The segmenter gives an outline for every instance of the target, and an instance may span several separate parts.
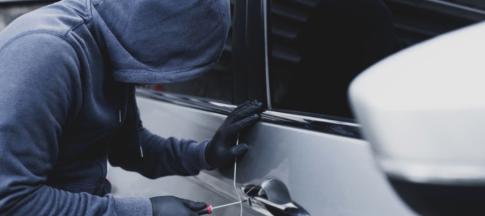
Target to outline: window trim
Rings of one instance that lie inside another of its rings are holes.
[[[265,67],[264,69],[265,77],[266,99],[267,107],[269,110],[273,110],[272,103],[271,88],[271,84],[269,72],[269,49],[268,30],[269,32],[268,23],[269,9],[267,0],[262,0],[263,13],[264,37],[264,63]]]
[[[322,133],[357,139],[363,139],[359,125],[355,123],[350,123],[348,122],[301,115],[269,110],[266,110],[261,116],[263,122],[273,123],[272,124],[285,126]],[[237,106],[209,99],[186,95],[170,93],[166,93],[145,89],[137,89],[137,96],[165,102],[176,105],[224,115],[227,115]]]
[[[235,4],[233,28],[233,54],[234,92],[233,103],[238,104],[243,102],[248,99],[256,99],[266,104],[266,97],[265,61],[265,42],[264,38],[265,26],[263,22],[264,14],[262,0],[236,0]]]
[[[417,0],[386,0],[389,2],[415,6],[420,8],[432,10],[453,16],[469,19],[477,22],[482,21],[485,17],[485,10],[471,6],[463,5],[465,4],[456,3],[440,0],[429,0],[425,1]]]

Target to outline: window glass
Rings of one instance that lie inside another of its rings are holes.
[[[445,0],[448,2],[457,4],[461,4],[467,6],[475,7],[480,9],[485,10],[485,1],[481,0]]]
[[[437,6],[429,5],[419,8],[420,4],[411,4],[412,0],[348,0],[344,1],[324,0],[310,0],[306,1],[288,0],[272,0],[270,5],[268,34],[270,45],[269,70],[272,107],[276,110],[295,111],[348,119],[353,119],[347,97],[347,89],[351,81],[361,72],[371,65],[397,51],[411,45],[451,30],[468,25],[476,21],[477,15],[467,16],[462,13],[449,13],[457,8],[447,8],[442,5]]]
[[[233,74],[232,67],[232,29],[227,40],[221,57],[214,68],[210,71],[205,73],[199,77],[188,81],[170,84],[148,86],[150,89],[163,92],[174,93],[205,98],[222,102],[229,103],[233,102]]]

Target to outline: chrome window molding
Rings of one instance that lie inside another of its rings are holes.
[[[422,8],[433,9],[437,9],[443,13],[455,16],[462,17],[473,20],[478,21],[482,21],[485,17],[485,10],[478,8],[461,4],[456,1],[454,2],[451,1],[437,0],[388,0],[386,1],[416,6]]]
[[[270,85],[269,64],[269,50],[268,43],[269,45],[268,36],[268,11],[269,9],[267,0],[262,0],[263,21],[263,25],[264,31],[263,29],[264,35],[264,65],[266,90],[266,98],[267,106],[269,110],[272,110],[272,105],[271,90]]]
[[[319,132],[357,139],[363,139],[360,130],[360,126],[357,124],[338,120],[307,116],[298,114],[293,114],[276,111],[265,111],[262,115],[262,120],[265,122],[297,128]],[[148,98],[181,106],[226,115],[227,115],[237,106],[226,103],[203,98],[199,98],[191,96],[162,92],[144,89],[137,89],[137,96]]]

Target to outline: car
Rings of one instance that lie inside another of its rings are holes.
[[[384,175],[377,167],[369,144],[363,137],[360,126],[353,115],[347,99],[347,90],[351,81],[368,67],[396,52],[440,35],[481,21],[485,19],[485,3],[477,0],[434,1],[418,0],[354,0],[350,1],[318,0],[232,0],[232,28],[223,53],[217,65],[209,72],[194,80],[180,83],[144,86],[139,86],[137,90],[137,101],[144,126],[153,132],[166,137],[188,138],[202,141],[211,138],[228,113],[243,101],[256,99],[264,103],[266,109],[260,122],[239,136],[239,142],[250,145],[250,151],[231,168],[208,171],[202,171],[199,175],[191,177],[170,176],[154,180],[114,167],[109,167],[108,178],[113,185],[113,194],[120,196],[144,196],[173,195],[189,199],[202,201],[217,206],[237,202],[241,197],[250,196],[252,201],[213,210],[215,215],[351,215],[394,216],[415,214],[398,197]],[[296,213],[286,211],[284,203],[297,208]]]
[[[347,88],[352,79],[367,67],[393,53],[444,33],[483,20],[484,16],[482,9],[448,2],[408,1],[380,1],[327,1],[298,1],[284,0],[262,1],[240,0],[233,3],[233,25],[230,39],[216,68],[199,79],[183,83],[143,87],[138,89],[138,102],[144,125],[160,135],[193,138],[199,140],[209,139],[234,106],[246,100],[257,99],[265,103],[267,110],[262,116],[262,121],[250,130],[240,135],[240,142],[248,143],[251,147],[250,151],[237,165],[236,188],[240,188],[276,180],[287,188],[293,202],[310,215],[414,215],[396,195],[375,164],[368,143],[362,138],[359,125],[355,122],[347,102]],[[220,205],[237,201],[239,195],[233,187],[233,169],[206,171],[195,177],[168,177],[153,181],[139,177],[126,178],[128,174],[113,168],[109,174],[118,194],[150,196],[164,194],[170,194]],[[243,215],[285,215],[269,211],[265,203],[243,203]],[[240,205],[235,205],[213,211],[217,215],[239,215]],[[361,49],[368,40],[362,37],[375,37],[372,45],[375,49]],[[378,29],[394,27],[394,31]]]
[[[250,151],[237,165],[236,188],[252,185],[260,185],[269,180],[278,180],[287,188],[293,202],[310,215],[414,215],[397,196],[376,166],[368,144],[362,137],[359,124],[355,122],[347,102],[347,88],[352,79],[368,66],[397,51],[445,33],[484,20],[483,6],[437,1],[346,1],[310,1],[283,0],[263,1],[240,0],[233,2],[233,25],[230,39],[216,68],[199,79],[183,83],[141,87],[138,91],[138,102],[144,125],[160,135],[193,138],[199,140],[209,139],[234,106],[246,100],[257,99],[265,103],[267,110],[262,116],[262,121],[250,130],[240,135],[240,142],[248,143],[251,147]],[[153,181],[112,168],[109,176],[119,194],[148,196],[170,194],[220,205],[237,201],[238,194],[233,187],[233,169],[206,171],[195,177],[168,177]],[[244,203],[243,215],[271,215],[264,204]],[[217,215],[239,215],[240,205],[235,205],[213,211]],[[367,40],[362,37],[375,37],[372,45],[378,50],[360,48]]]

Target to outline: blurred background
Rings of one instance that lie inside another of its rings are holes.
[[[55,1],[49,1],[41,0],[37,1],[15,0],[0,0],[0,30],[6,27],[6,25],[12,21],[19,16],[30,11],[47,4],[54,2]]]

